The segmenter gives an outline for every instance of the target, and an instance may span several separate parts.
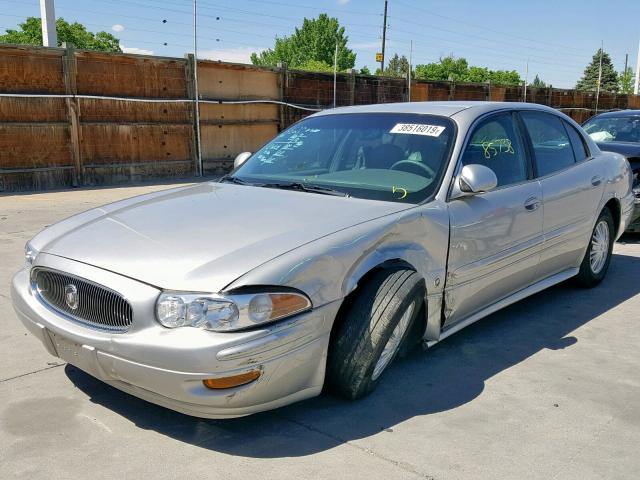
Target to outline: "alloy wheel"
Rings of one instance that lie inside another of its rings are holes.
[[[608,224],[605,220],[601,220],[596,226],[593,233],[591,241],[590,262],[591,269],[594,274],[600,273],[605,265],[609,254],[609,242],[610,236]]]
[[[412,302],[405,311],[394,329],[381,354],[374,368],[372,376],[372,380],[376,380],[382,373],[394,358],[399,348],[405,333],[410,323],[415,306],[415,302]]]

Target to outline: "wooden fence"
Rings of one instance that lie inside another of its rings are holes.
[[[194,57],[187,55],[184,59],[81,51],[72,49],[0,46],[0,191],[19,191],[137,181],[153,178],[177,178],[198,174],[198,147],[195,108]],[[333,103],[333,75],[200,60],[197,71],[200,106],[200,145],[204,174],[219,174],[229,170],[235,155],[243,151],[254,151],[284,128],[316,109],[331,107]],[[347,74],[338,74],[336,101],[337,106],[408,101],[408,84],[403,79]],[[414,101],[443,100],[478,100],[523,101],[525,93],[523,87],[501,87],[484,84],[413,81],[410,98]],[[549,88],[527,90],[526,100],[559,108],[580,122],[594,114],[595,94]],[[640,108],[640,97],[602,93],[598,102],[600,110]]]

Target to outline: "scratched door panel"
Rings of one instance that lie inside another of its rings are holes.
[[[541,187],[539,181],[529,181],[521,184],[450,202],[451,234],[448,273],[445,294],[445,325],[464,318],[536,281],[536,274],[542,240],[542,209],[529,210],[524,206],[529,198],[541,198]]]

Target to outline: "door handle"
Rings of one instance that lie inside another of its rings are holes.
[[[524,206],[526,210],[530,211],[534,211],[538,209],[540,205],[540,200],[536,197],[530,197],[525,201]]]
[[[597,176],[592,177],[591,182],[592,186],[596,187],[599,186],[602,182],[602,177],[598,175],[595,175]]]

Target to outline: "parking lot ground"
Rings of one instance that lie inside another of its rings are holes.
[[[23,244],[40,229],[71,214],[112,201],[172,185],[86,189],[0,197],[0,479],[137,478],[282,479],[286,478],[441,479],[638,479],[640,463],[640,237],[625,237],[616,246],[607,279],[594,290],[583,290],[566,283],[536,295],[472,325],[426,352],[417,351],[392,366],[377,391],[362,401],[350,403],[326,395],[271,412],[233,420],[204,420],[178,414],[122,393],[47,354],[17,320],[10,305],[9,286],[11,275],[23,265]]]

